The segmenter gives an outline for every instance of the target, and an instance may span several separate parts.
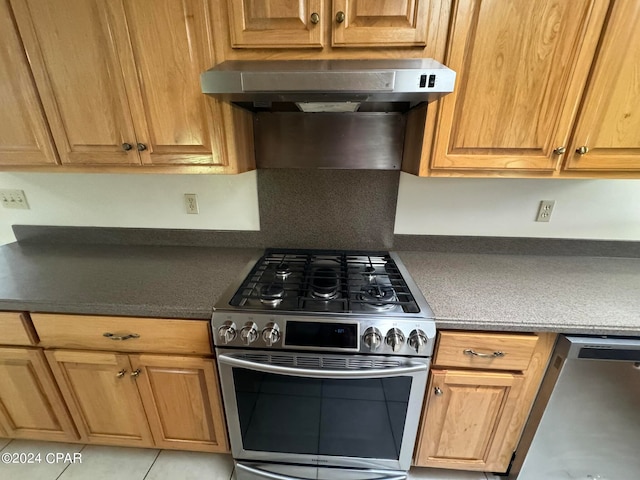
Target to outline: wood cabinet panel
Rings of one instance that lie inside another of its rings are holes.
[[[323,21],[324,13],[322,0],[303,0],[299,1],[287,0],[227,0],[232,44],[233,48],[247,48],[266,47],[271,48],[286,47],[290,48],[309,47],[322,47]],[[317,14],[317,23],[313,23],[312,14]]]
[[[127,355],[121,354],[55,350],[46,352],[49,362],[73,417],[79,429],[82,440],[91,443],[138,446],[152,446],[153,442],[135,380],[131,375],[131,367]]]
[[[640,3],[633,0],[616,0],[613,4],[608,18],[576,125],[572,143],[568,149],[566,170],[621,171],[640,171],[640,85],[640,27]],[[588,153],[581,155],[575,151],[582,146],[588,147]]]
[[[195,354],[212,354],[209,330],[209,322],[197,320],[167,319],[78,315],[33,313],[31,316],[42,346],[64,348],[92,349],[133,352],[153,352]]]
[[[215,366],[215,360],[202,358],[150,355],[131,355],[132,368],[142,371],[136,380],[149,420],[155,443],[158,447],[220,452],[229,451]]]
[[[457,0],[454,5],[446,64],[459,74],[455,91],[441,100],[438,125],[431,164],[431,169],[495,169],[551,171],[557,170],[560,157],[553,152],[558,146],[566,146],[574,115],[607,10],[607,1],[585,0],[566,2],[559,0],[540,0],[525,2],[513,0]]]
[[[0,339],[0,344],[13,345],[34,345],[38,343],[38,338],[34,328],[29,318],[28,314],[19,312],[0,312],[0,332],[2,332],[2,336]]]
[[[118,17],[126,18],[127,31],[121,28],[115,38],[118,42],[128,87],[130,103],[134,116],[137,141],[148,147],[139,153],[143,164],[165,165],[194,164],[224,164],[223,158],[218,152],[218,147],[223,143],[222,132],[214,123],[222,116],[214,98],[202,94],[200,86],[200,74],[215,64],[214,60],[209,1],[205,0],[145,0],[121,1],[114,8]]]
[[[62,441],[73,441],[79,438],[50,371],[43,353],[38,349],[18,348],[0,348],[0,424],[10,437]]]
[[[337,46],[425,46],[427,39],[427,29],[430,24],[430,0],[387,0],[374,2],[359,0],[333,0],[333,14],[332,45]],[[336,17],[344,13],[344,21],[339,22]]]
[[[58,163],[57,155],[29,66],[13,17],[13,13],[7,0],[1,0],[0,5],[0,86],[0,106],[0,165],[54,165]]]
[[[135,134],[113,34],[114,22],[105,3],[99,0],[11,0],[26,50],[29,56],[34,75],[61,159],[63,164],[140,164],[136,149],[123,150],[123,143],[135,144]]]
[[[511,454],[504,456],[501,439],[509,430],[512,416],[516,409],[518,399],[524,378],[521,374],[439,370],[435,369],[431,371],[429,384],[427,388],[427,405],[423,422],[423,433],[417,448],[416,464],[423,466],[454,468],[483,471],[506,471]]]
[[[503,334],[495,333],[459,332],[441,331],[438,337],[438,345],[433,364],[442,367],[480,368],[487,370],[505,370],[522,371],[526,370],[534,352],[538,339],[537,335],[524,335],[508,333]]]

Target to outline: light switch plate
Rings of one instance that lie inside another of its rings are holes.
[[[0,201],[4,208],[25,209],[30,209],[29,205],[25,196],[24,191],[20,190],[8,189],[0,189]]]

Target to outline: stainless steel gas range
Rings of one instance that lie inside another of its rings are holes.
[[[411,461],[435,338],[435,324],[431,309],[396,254],[387,252],[296,250],[269,249],[247,267],[236,284],[232,285],[215,306],[212,323],[226,416],[238,480],[277,479],[405,479]]]

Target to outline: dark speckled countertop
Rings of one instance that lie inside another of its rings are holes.
[[[63,313],[74,313],[182,318],[209,319],[217,298],[259,250],[247,249],[192,247],[89,245],[47,245],[43,244],[25,245],[14,243],[0,247],[0,309]]]
[[[419,252],[407,251],[398,253],[434,310],[439,328],[523,331],[547,331],[640,336],[640,259],[573,256],[545,257],[541,256]],[[178,246],[58,245],[14,243],[0,247],[0,310],[18,310],[48,312],[209,319],[214,305],[223,291],[260,250]]]

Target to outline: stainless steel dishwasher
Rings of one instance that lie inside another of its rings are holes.
[[[560,336],[516,454],[509,478],[520,480],[583,480],[636,480],[640,478],[640,338]]]

